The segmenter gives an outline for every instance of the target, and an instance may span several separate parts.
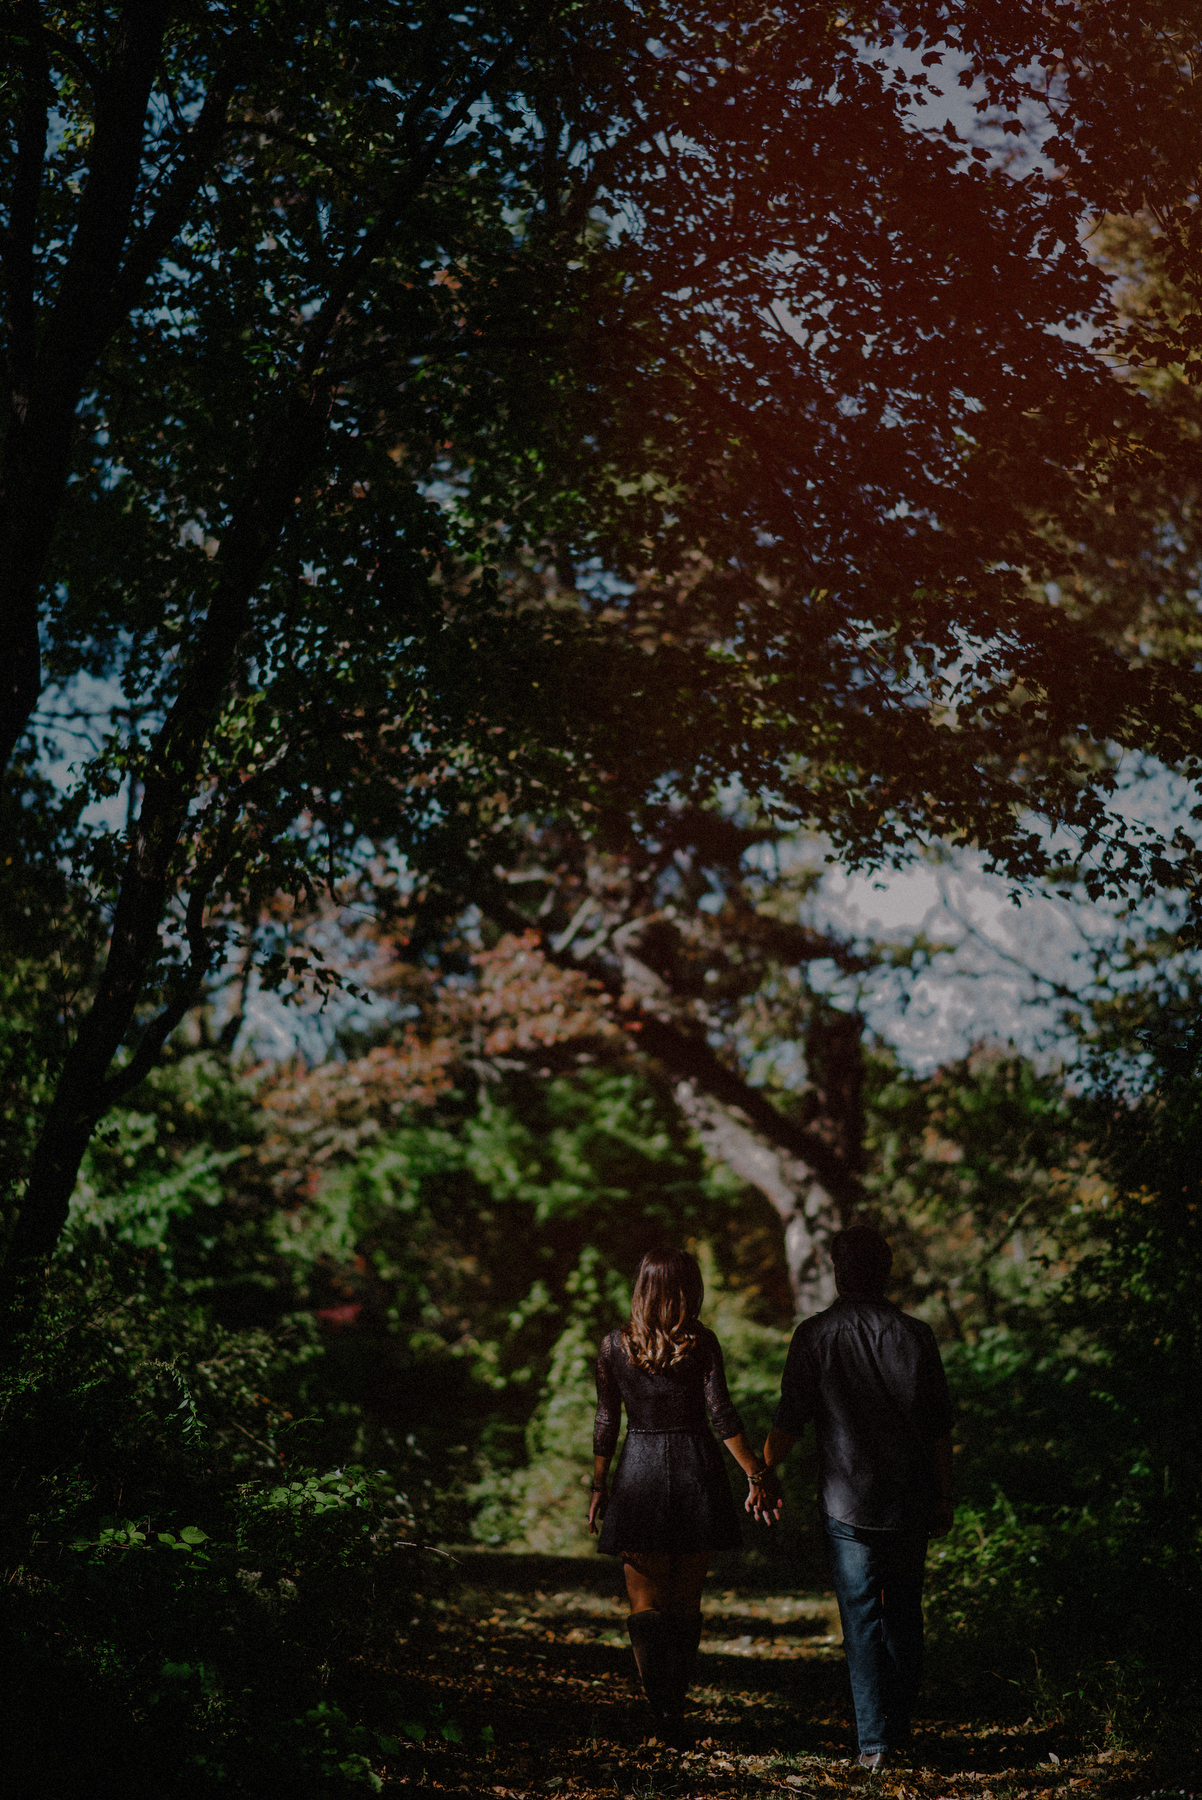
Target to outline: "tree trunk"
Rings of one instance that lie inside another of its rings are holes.
[[[864,1161],[864,1133],[862,1022],[860,1015],[823,1007],[815,1016],[806,1039],[807,1073],[818,1100],[818,1112],[805,1129],[810,1143],[824,1152],[819,1170],[764,1115],[768,1102],[757,1093],[755,1115],[693,1078],[677,1082],[676,1099],[711,1154],[764,1194],[782,1219],[788,1272],[798,1319],[828,1306],[835,1297],[834,1275],[826,1251],[832,1236],[849,1223],[862,1206],[860,1179]]]
[[[8,416],[0,465],[0,608],[10,640],[9,667],[0,686],[0,769],[4,768],[26,729],[41,688],[37,605],[43,572],[65,495],[79,398],[98,355],[124,312],[113,303],[141,173],[145,122],[171,6],[163,0],[127,0],[105,52],[107,67],[98,89],[89,169],[59,293],[39,332],[35,250],[47,138],[49,75],[40,7],[24,0],[19,15],[28,40],[22,70],[24,88],[5,262],[10,333]]]
[[[107,960],[95,997],[67,1057],[33,1158],[30,1176],[4,1264],[4,1286],[9,1289],[33,1276],[53,1251],[65,1223],[78,1170],[94,1126],[110,1103],[107,1074],[128,1034],[159,946],[159,929],[170,886],[172,865],[188,816],[209,728],[235,667],[239,641],[249,618],[251,600],[303,481],[318,464],[325,436],[325,400],[296,398],[292,401],[224,544],[217,588],[180,691],[149,754],[137,822],[118,896]]]
[[[708,1153],[766,1196],[783,1222],[787,1267],[798,1320],[829,1305],[835,1297],[834,1276],[824,1252],[830,1239],[845,1223],[844,1208],[800,1159],[772,1146],[753,1131],[741,1113],[699,1091],[691,1081],[681,1081],[675,1089],[676,1100],[701,1139]]]

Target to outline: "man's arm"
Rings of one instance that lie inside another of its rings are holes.
[[[765,1475],[756,1495],[760,1505],[756,1514],[767,1522],[771,1517],[780,1518],[784,1505],[784,1499],[776,1469],[798,1441],[815,1409],[815,1386],[813,1370],[806,1352],[803,1328],[798,1328],[791,1341],[781,1379],[781,1397],[764,1448]]]
[[[934,1439],[931,1444],[931,1458],[937,1494],[932,1513],[930,1535],[935,1538],[944,1537],[950,1532],[954,1519],[953,1482],[953,1452],[951,1435],[947,1434]]]
[[[787,1431],[778,1426],[773,1425],[765,1442],[764,1451],[764,1460],[767,1466],[772,1467],[781,1463],[798,1441],[798,1436]]]

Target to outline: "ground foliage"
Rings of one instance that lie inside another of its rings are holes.
[[[391,1640],[422,1582],[423,1555],[413,1509],[390,1475],[360,1467],[313,1467],[338,1407],[302,1334],[229,1331],[146,1269],[145,1259],[122,1247],[99,1264],[75,1257],[59,1265],[3,1374],[2,1426],[8,1470],[0,1519],[5,1569],[5,1775],[10,1791],[35,1794],[84,1781],[96,1792],[212,1792],[226,1781],[276,1780],[289,1767],[301,1782],[326,1759],[319,1717],[326,1698],[323,1675],[338,1647]],[[356,1768],[353,1747],[342,1747],[346,1771]]]
[[[633,1679],[612,1569],[576,1559],[460,1556],[425,1597],[388,1653],[347,1659],[333,1643],[323,1669],[322,1698],[302,1711],[303,1691],[286,1695],[258,1669],[256,1733],[234,1733],[204,1693],[204,1673],[193,1664],[148,1659],[148,1704],[136,1731],[117,1739],[104,1729],[104,1712],[122,1692],[111,1670],[93,1668],[70,1690],[71,1716],[48,1712],[41,1768],[18,1767],[13,1793],[37,1795],[59,1770],[74,1772],[80,1727],[94,1730],[95,1791],[150,1796],[166,1777],[172,1792],[328,1795],[433,1788],[462,1795],[709,1795],[882,1793],[899,1799],[990,1794],[996,1799],[1190,1794],[1198,1784],[1197,1719],[1181,1718],[1171,1739],[1133,1745],[1114,1711],[1095,1710],[933,1676],[906,1763],[868,1784],[849,1764],[853,1733],[842,1661],[828,1639],[829,1601],[717,1579],[706,1594],[702,1659],[688,1719],[693,1741],[685,1752],[656,1743]],[[197,1760],[185,1770],[163,1751],[170,1732],[196,1750]]]

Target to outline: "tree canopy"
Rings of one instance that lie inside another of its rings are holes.
[[[611,0],[496,7],[124,3],[90,9],[23,3],[9,12],[4,159],[7,405],[0,465],[0,579],[12,636],[6,707],[11,904],[27,924],[30,869],[70,868],[37,956],[71,969],[47,1004],[61,1033],[13,1248],[35,1258],[52,1248],[95,1120],[146,1073],[210,973],[240,949],[283,985],[292,975],[262,914],[283,893],[300,903],[385,852],[428,870],[466,859],[487,870],[520,820],[562,816],[615,843],[657,832],[681,801],[707,803],[730,782],[860,857],[896,859],[937,838],[974,842],[1019,879],[1049,866],[1046,826],[1076,830],[1097,886],[1175,872],[1154,833],[1145,841],[1112,812],[1112,742],[1188,764],[1193,671],[1141,663],[1048,597],[1090,483],[1107,478],[1144,397],[1113,379],[1089,341],[1107,319],[1107,285],[1078,240],[1096,186],[926,124],[924,101],[961,89],[1006,142],[1043,75],[1089,64],[1094,18],[1036,8],[627,5]],[[1103,128],[1071,75],[1057,130],[1078,171]],[[48,787],[38,756],[71,762],[69,730],[84,752]]]

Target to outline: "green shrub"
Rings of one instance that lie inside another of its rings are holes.
[[[1019,1507],[998,1493],[987,1507],[960,1506],[952,1535],[930,1547],[926,1593],[930,1674],[938,1686],[989,1692],[987,1705],[1064,1722],[1101,1740],[1123,1738],[1152,1719],[1188,1712],[1198,1704],[1198,1670],[1192,1647],[1194,1624],[1202,1597],[1197,1551],[1184,1558],[1176,1547],[1154,1539],[1132,1513],[1119,1507],[1100,1517],[1086,1508]]]
[[[8,1616],[0,1726],[12,1765],[6,1792],[76,1791],[90,1773],[130,1794],[209,1792],[217,1779],[233,1793],[328,1792],[374,1780],[370,1755],[357,1736],[368,1727],[357,1711],[351,1660],[385,1656],[424,1609],[418,1594],[431,1572],[410,1505],[397,1488],[396,1472],[305,1467],[298,1430],[277,1390],[295,1385],[292,1350],[261,1332],[230,1333],[193,1303],[146,1291],[135,1264],[83,1273],[61,1269],[0,1374],[0,1459],[15,1475],[0,1495],[0,1536]]]

